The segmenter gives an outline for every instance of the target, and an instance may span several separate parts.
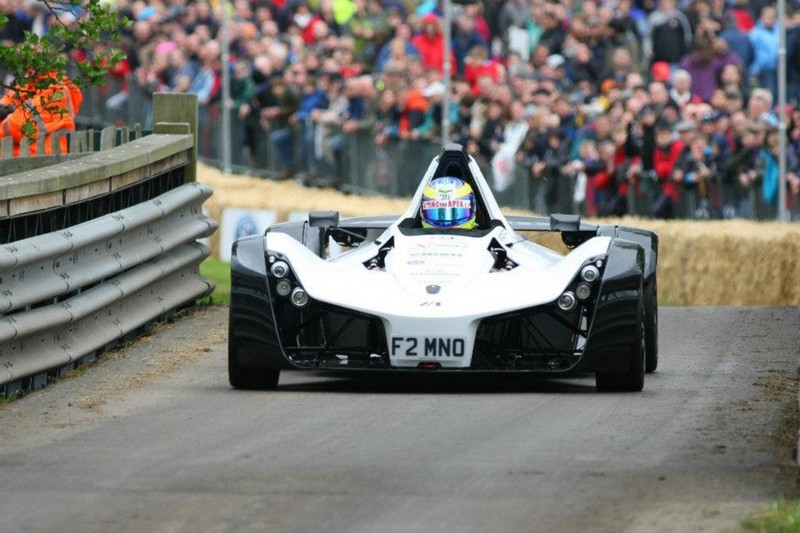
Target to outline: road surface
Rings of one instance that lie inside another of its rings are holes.
[[[646,378],[644,393],[598,394],[592,377],[557,382],[511,378],[457,379],[428,375],[425,379],[341,378],[320,373],[283,373],[277,392],[247,392],[230,389],[226,372],[227,310],[211,307],[169,324],[68,378],[0,407],[0,532],[168,532],[329,531],[333,532],[736,531],[742,517],[794,488],[798,344],[799,309],[661,308],[661,367]]]

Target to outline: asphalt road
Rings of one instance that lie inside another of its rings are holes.
[[[647,377],[644,393],[598,394],[592,378],[544,383],[518,379],[391,379],[345,379],[314,373],[283,373],[277,392],[237,392],[227,385],[225,354],[226,311],[213,307],[172,324],[80,373],[0,408],[0,532],[285,531],[379,532],[618,531],[736,531],[740,518],[794,488],[796,466],[793,461],[799,309],[661,308],[661,368]]]

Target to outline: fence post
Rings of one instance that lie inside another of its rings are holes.
[[[184,94],[155,92],[153,96],[153,120],[155,133],[171,133],[167,131],[159,131],[158,123],[184,123],[189,124],[191,132],[194,138],[194,144],[190,161],[185,170],[185,182],[196,182],[197,170],[198,138],[198,111],[197,94]]]

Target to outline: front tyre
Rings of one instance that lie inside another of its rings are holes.
[[[654,275],[652,282],[645,286],[644,295],[645,319],[645,345],[646,349],[645,370],[648,373],[652,373],[657,369],[658,363],[658,315],[657,292],[657,281]]]
[[[236,340],[232,333],[232,329],[229,325],[228,356],[228,370],[229,382],[231,386],[237,389],[258,390],[272,390],[277,388],[280,374],[280,369],[250,368],[241,366],[240,360],[236,344]]]
[[[646,323],[643,303],[640,301],[638,308],[638,326],[631,344],[630,359],[627,372],[596,372],[596,386],[598,391],[607,392],[639,392],[643,390],[646,364]]]

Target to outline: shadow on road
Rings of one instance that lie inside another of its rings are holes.
[[[345,375],[322,372],[283,372],[277,391],[364,393],[406,394],[411,393],[438,394],[463,393],[596,393],[593,378],[562,380],[535,379],[529,376],[516,374],[433,374],[363,373]]]

